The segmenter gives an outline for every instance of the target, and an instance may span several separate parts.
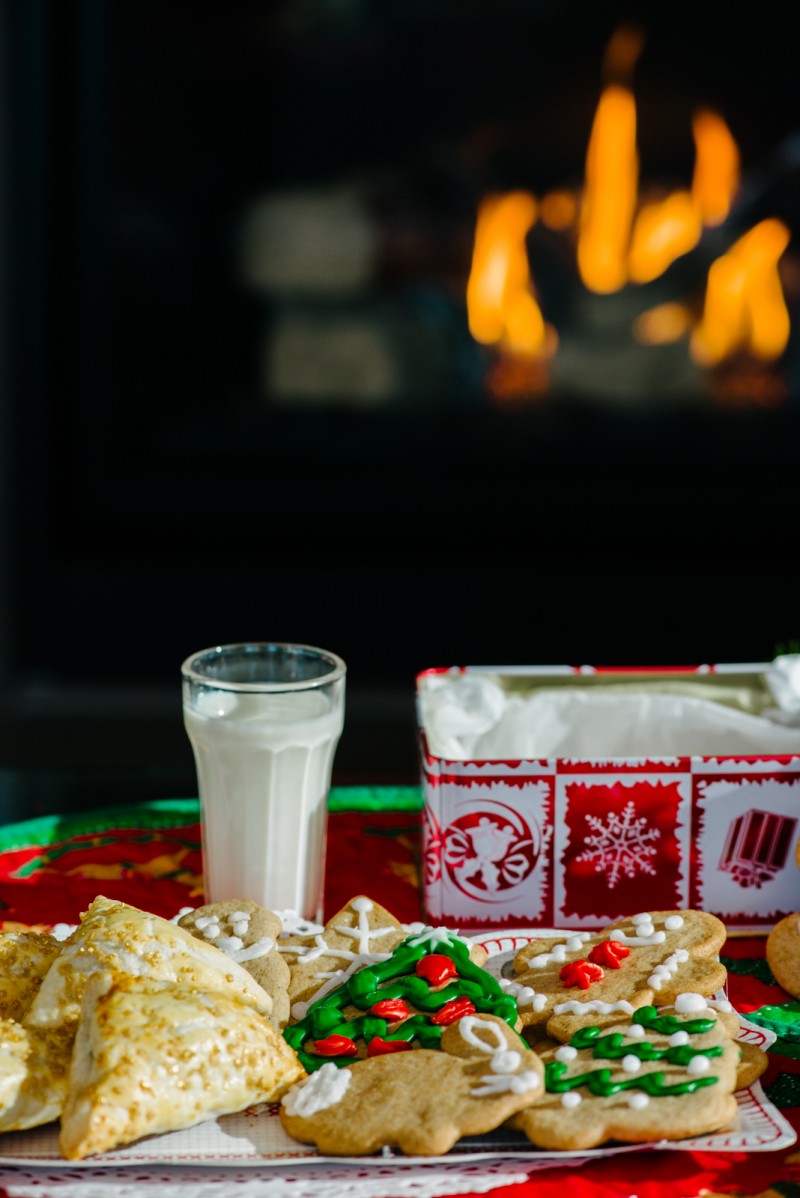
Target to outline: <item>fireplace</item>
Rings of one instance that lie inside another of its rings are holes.
[[[790,573],[796,518],[800,157],[793,45],[774,19],[723,20],[700,6],[585,4],[285,0],[280,3],[130,0],[62,5],[20,0],[4,7],[8,364],[5,692],[31,712],[67,710],[87,695],[161,696],[165,754],[190,769],[175,704],[179,661],[206,644],[249,637],[309,640],[340,652],[350,664],[351,761],[415,770],[412,698],[415,671],[435,664],[588,661],[622,664],[765,659],[800,635]],[[370,741],[376,719],[390,732]]]

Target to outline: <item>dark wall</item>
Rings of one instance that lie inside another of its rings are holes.
[[[402,696],[384,719],[403,723],[403,749],[385,742],[408,763],[414,673],[431,665],[473,662],[634,664],[763,659],[800,633],[796,588],[798,397],[792,375],[780,403],[744,393],[739,404],[720,406],[699,391],[674,404],[655,387],[619,405],[574,391],[531,406],[492,407],[481,390],[486,360],[465,333],[462,289],[476,198],[491,187],[548,187],[579,179],[606,41],[621,20],[646,14],[649,33],[638,73],[643,170],[678,179],[691,162],[688,122],[695,103],[715,102],[726,111],[753,179],[796,128],[797,102],[790,42],[766,22],[757,30],[677,8],[666,19],[645,6],[516,4],[253,4],[7,0],[3,7],[7,159],[5,237],[11,354],[7,382],[7,691],[31,686],[65,695],[75,686],[176,687],[181,659],[202,646],[241,638],[301,640],[330,647],[348,660],[355,713],[369,711],[372,695]],[[241,280],[237,235],[246,206],[270,189],[321,184],[355,175],[365,179],[389,243],[367,309],[402,299],[407,328],[437,328],[437,361],[384,407],[275,405],[260,382],[260,343],[275,309]],[[790,216],[796,199],[794,169],[786,169],[769,190],[775,210]],[[367,761],[368,720],[351,736],[350,762]]]

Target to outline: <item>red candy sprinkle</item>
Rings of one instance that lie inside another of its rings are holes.
[[[379,1037],[374,1037],[369,1043],[367,1049],[368,1056],[370,1057],[405,1051],[413,1051],[412,1043],[400,1040],[392,1041],[385,1040]]]
[[[385,1019],[389,1022],[398,1022],[407,1018],[411,1013],[409,1007],[403,999],[398,998],[396,999],[388,999],[379,1001],[369,1008],[369,1014],[377,1016]]]
[[[449,979],[457,976],[456,966],[450,958],[443,954],[430,954],[420,959],[415,966],[417,975],[427,980],[432,987],[440,986]]]
[[[465,1016],[476,1014],[476,1008],[470,999],[465,996],[460,996],[445,1003],[438,1012],[430,1017],[430,1022],[435,1025],[448,1025],[453,1023]]]
[[[604,971],[599,965],[591,963],[583,958],[563,965],[560,971],[559,976],[567,987],[576,986],[583,990],[587,990],[593,982],[601,980],[604,976]]]
[[[621,960],[630,955],[630,948],[618,941],[611,939],[600,943],[593,948],[589,955],[589,960],[599,965],[615,969],[621,968]]]
[[[316,1055],[333,1057],[340,1056],[357,1056],[358,1050],[353,1040],[345,1036],[334,1034],[324,1039],[313,1041],[313,1050]]]

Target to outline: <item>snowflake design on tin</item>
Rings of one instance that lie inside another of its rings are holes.
[[[648,859],[654,856],[657,850],[650,842],[658,840],[661,835],[660,829],[648,828],[645,817],[637,818],[634,803],[629,801],[621,814],[609,812],[605,821],[593,815],[586,815],[585,819],[593,832],[585,837],[586,850],[578,856],[575,860],[593,862],[597,873],[607,873],[609,889],[613,889],[623,874],[630,879],[640,872],[655,876],[656,870]]]

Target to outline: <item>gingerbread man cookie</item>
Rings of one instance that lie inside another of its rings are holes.
[[[290,968],[289,992],[293,1017],[301,1017],[312,997],[334,986],[357,969],[387,958],[395,947],[407,934],[402,925],[384,908],[364,895],[356,895],[323,926],[304,919],[291,911],[278,911],[283,928],[276,946]]]
[[[670,1004],[679,993],[691,991],[703,996],[713,994],[725,984],[727,972],[716,957],[726,938],[725,925],[713,915],[697,910],[645,912],[615,921],[596,934],[581,932],[531,942],[518,952],[514,960],[515,978],[501,983],[517,1000],[523,1025],[546,1025],[548,1033],[562,1040],[590,1014],[600,1023],[628,1015],[647,1003]],[[562,1017],[558,1025],[552,1023],[554,1015]]]
[[[650,1004],[637,1010],[632,1017],[604,1027],[585,1023],[566,1044],[542,1054],[545,1064],[545,1096],[510,1119],[509,1126],[522,1131],[540,1149],[577,1150],[592,1148],[609,1141],[640,1142],[680,1139],[721,1129],[735,1118],[737,1108],[734,1096],[740,1057],[739,1049],[722,1023],[712,1016],[663,1015]]]
[[[444,1029],[440,1051],[426,1049],[375,1056],[351,1068],[338,1069],[331,1060],[283,1097],[280,1116],[284,1129],[297,1140],[315,1143],[322,1153],[334,1155],[364,1155],[392,1146],[409,1155],[445,1154],[461,1136],[487,1133],[542,1094],[543,1067],[538,1057],[504,1021],[488,1014],[466,1016]]]
[[[196,937],[211,943],[244,967],[273,999],[273,1008],[269,1019],[276,1031],[281,1031],[289,1020],[289,995],[290,969],[277,948],[277,940],[281,930],[281,922],[278,916],[249,899],[236,899],[212,903],[184,913],[177,922],[182,927]]]

